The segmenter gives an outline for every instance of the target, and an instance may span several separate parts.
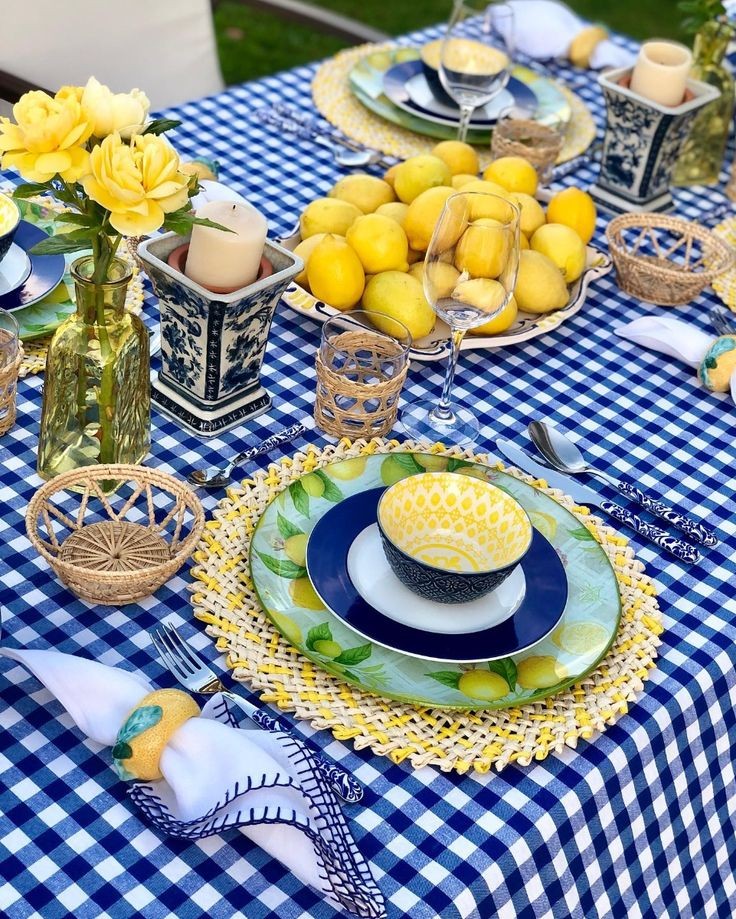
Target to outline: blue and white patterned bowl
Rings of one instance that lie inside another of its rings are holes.
[[[0,193],[0,262],[8,252],[12,244],[21,219],[20,209],[15,201],[7,195]]]
[[[390,487],[382,496],[378,506],[377,521],[387,559],[397,577],[411,590],[426,599],[451,604],[466,602],[482,596],[497,588],[511,573],[530,547],[533,533],[528,515],[515,499],[489,482],[457,473],[435,472],[411,476]]]

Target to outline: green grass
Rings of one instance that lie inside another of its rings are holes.
[[[221,2],[215,14],[215,24],[223,74],[227,83],[236,83],[313,61],[333,54],[346,44],[338,39],[307,28],[294,25],[267,14],[259,13],[233,2]],[[614,4],[601,4],[600,0],[571,0],[570,5],[586,18],[595,21],[603,20],[611,28],[638,38],[659,37],[685,38],[679,28],[680,14],[675,8],[673,0],[621,0]],[[369,0],[363,0],[359,5],[360,19],[392,36],[446,20],[450,7],[450,0]],[[356,18],[356,0],[322,0],[317,4]]]

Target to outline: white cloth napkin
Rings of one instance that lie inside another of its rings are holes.
[[[633,343],[674,358],[697,370],[716,336],[705,333],[698,327],[672,317],[652,314],[640,318],[615,329],[616,334]],[[732,399],[736,404],[736,370],[730,377],[730,390]]]
[[[352,836],[337,798],[304,743],[282,731],[238,730],[236,718],[224,697],[217,695],[206,704],[200,717],[187,720],[171,737],[160,759],[161,781],[131,784],[129,795],[158,829],[175,836],[196,839],[236,828],[345,913],[375,919],[385,916],[384,900]],[[57,651],[0,648],[0,655],[20,663],[36,677],[67,710],[80,730],[89,738],[106,746],[114,745],[119,730],[129,712],[154,688],[144,676]]]
[[[505,0],[513,11],[513,37],[515,48],[533,59],[539,60],[566,57],[572,41],[588,24],[565,5],[555,0]],[[635,57],[631,52],[607,39],[600,42],[591,55],[590,68],[624,67],[634,63]],[[499,10],[498,26],[500,31],[508,22],[508,18],[502,18]],[[494,11],[492,6],[487,13],[493,22]]]

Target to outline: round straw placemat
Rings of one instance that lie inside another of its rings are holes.
[[[365,108],[352,93],[349,84],[349,74],[357,62],[365,55],[395,48],[394,43],[382,44],[366,44],[343,50],[322,64],[313,78],[312,93],[315,104],[324,117],[347,136],[363,145],[402,159],[416,155],[429,153],[438,141],[385,121]],[[562,150],[558,159],[559,163],[566,162],[583,153],[595,139],[596,125],[586,104],[562,84],[557,82],[557,87],[565,94],[572,110]],[[482,168],[492,160],[490,149],[478,148]]]
[[[45,370],[47,351],[52,335],[41,337],[23,341],[24,356],[17,377],[23,378],[29,375],[41,373]],[[143,304],[143,284],[138,264],[127,247],[123,244],[116,254],[131,267],[132,276],[127,289],[126,306],[132,313],[140,314]],[[38,196],[27,199],[28,203],[38,205],[46,211],[60,214],[67,210],[64,205],[47,196]],[[74,288],[68,270],[68,265],[80,255],[76,252],[72,258],[67,260],[67,270],[61,283],[66,285],[70,300],[74,303]],[[0,190],[12,195],[13,187],[5,187]],[[28,214],[24,219],[34,223],[33,214]],[[42,221],[44,229],[49,222],[47,218]]]
[[[246,682],[260,693],[262,701],[293,712],[319,729],[329,729],[338,740],[352,740],[358,749],[367,748],[398,763],[406,761],[416,769],[430,764],[448,772],[500,770],[511,762],[525,765],[593,737],[618,719],[635,700],[655,662],[662,626],[654,588],[626,539],[557,490],[516,470],[505,470],[542,489],[585,522],[605,551],[617,576],[622,602],[622,616],[618,635],[607,657],[580,683],[544,701],[499,711],[464,711],[422,708],[385,699],[358,689],[325,672],[297,652],[275,629],[259,605],[249,572],[249,545],[258,520],[272,499],[299,476],[338,460],[378,453],[426,451],[485,463],[485,455],[417,443],[375,439],[342,442],[321,449],[310,447],[229,489],[207,525],[194,557],[192,593],[195,616],[203,622],[221,652],[225,652],[234,678]]]
[[[719,297],[732,311],[736,312],[736,268],[733,268],[713,279],[712,286]],[[715,227],[712,232],[736,250],[736,218],[729,218]]]

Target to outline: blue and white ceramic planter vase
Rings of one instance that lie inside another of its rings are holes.
[[[151,400],[161,411],[173,417],[185,428],[200,436],[220,434],[267,410],[271,404],[271,398],[261,385],[260,373],[274,311],[284,290],[303,267],[301,259],[275,243],[266,240],[264,255],[274,266],[271,275],[233,293],[219,294],[205,289],[168,264],[169,255],[188,240],[173,232],[140,243],[138,252],[160,301],[162,369],[152,381]]]
[[[670,188],[673,171],[697,111],[718,97],[719,91],[713,86],[694,80],[687,80],[688,98],[680,106],[672,108],[661,106],[632,91],[626,84],[632,68],[611,70],[598,78],[608,109],[599,180],[590,192],[602,209],[616,213],[635,211],[658,212],[670,210],[673,204]]]

